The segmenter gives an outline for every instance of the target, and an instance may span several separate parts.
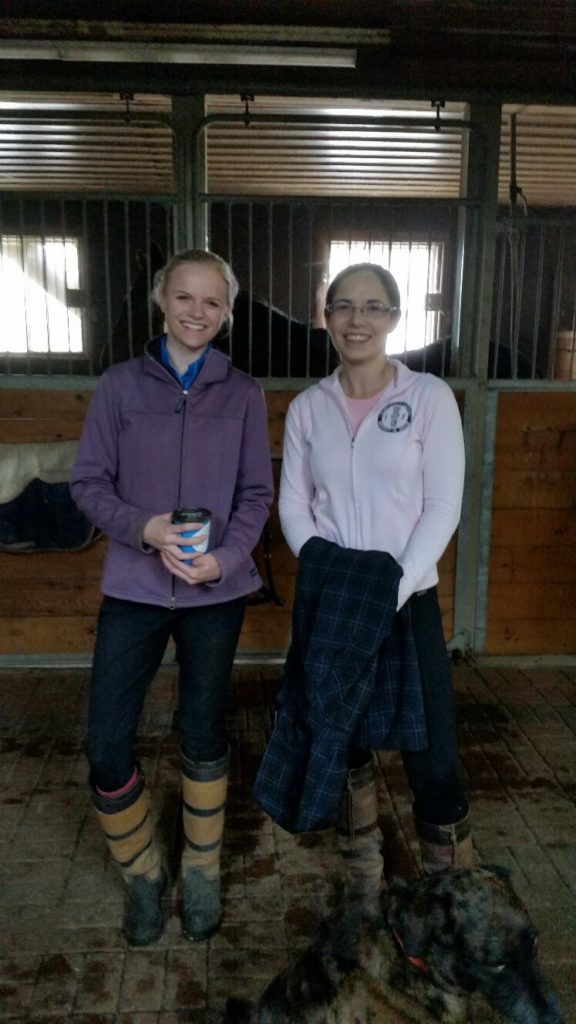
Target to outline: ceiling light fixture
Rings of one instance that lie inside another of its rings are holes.
[[[100,43],[68,41],[31,41],[1,40],[0,45],[0,59],[68,61],[74,62],[158,63],[169,64],[285,65],[319,67],[356,67],[356,48],[345,48],[294,46],[225,45],[128,42],[117,43],[105,41]]]

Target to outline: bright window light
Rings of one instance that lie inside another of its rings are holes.
[[[0,352],[16,354],[83,353],[82,310],[68,305],[68,293],[80,290],[79,257],[79,243],[77,239],[33,236],[3,235],[0,240],[0,299],[3,315],[3,330],[0,345]]]
[[[442,284],[444,245],[440,242],[391,242],[344,241],[336,240],[331,242],[329,273],[330,279],[350,264],[368,262],[380,264],[394,275],[400,289],[402,314],[400,321],[388,340],[387,352],[391,355],[422,348],[440,337],[442,313],[438,307]]]

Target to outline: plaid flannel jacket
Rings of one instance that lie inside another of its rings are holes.
[[[335,823],[346,780],[350,747],[418,750],[427,745],[419,665],[410,624],[409,604],[396,614],[398,586],[403,570],[388,553],[347,549],[315,536],[307,541],[300,552],[294,608],[292,640],[277,700],[275,725],[258,771],[253,792],[256,800],[276,822],[292,833],[323,828]]]

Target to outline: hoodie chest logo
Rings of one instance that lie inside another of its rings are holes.
[[[403,401],[395,401],[387,404],[380,412],[378,418],[378,427],[385,432],[396,433],[407,429],[412,420],[412,410],[410,405]]]

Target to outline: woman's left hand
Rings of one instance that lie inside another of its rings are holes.
[[[178,559],[167,551],[161,551],[160,556],[165,567],[174,575],[191,585],[216,581],[221,577],[220,567],[215,557],[211,553],[206,553],[189,556],[191,560],[190,564]]]

